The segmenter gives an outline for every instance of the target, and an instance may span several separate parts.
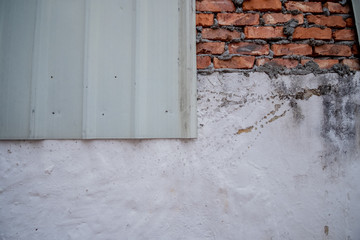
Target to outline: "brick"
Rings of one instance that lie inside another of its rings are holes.
[[[352,55],[351,49],[349,46],[345,45],[326,44],[321,46],[316,46],[314,50],[314,53],[321,56],[345,56],[347,57]]]
[[[283,27],[245,27],[244,31],[246,38],[251,39],[266,39],[281,38],[286,37],[283,33]]]
[[[354,55],[358,55],[359,53],[359,49],[357,44],[354,44],[352,47],[352,52]]]
[[[229,53],[231,54],[235,54],[254,55],[268,55],[269,53],[269,45],[258,44],[249,42],[238,42],[240,43],[235,43],[229,44]]]
[[[349,13],[350,9],[348,5],[343,6],[340,4],[338,3],[328,2],[324,4],[324,8],[325,7],[332,13],[341,13],[346,14],[344,13]]]
[[[275,24],[288,22],[289,20],[294,19],[298,20],[299,24],[303,24],[304,20],[303,22],[304,19],[302,14],[294,15],[290,14],[274,13],[267,13],[262,16],[262,17],[266,25],[267,24]]]
[[[235,7],[232,1],[230,0],[197,0],[196,3],[196,10],[199,11],[221,12],[224,11],[235,11]]]
[[[354,19],[350,17],[351,18],[347,18],[345,21],[346,23],[346,27],[354,27],[355,25]]]
[[[342,28],[346,26],[346,22],[344,20],[341,16],[326,16],[312,15],[308,15],[307,18],[308,22],[311,23],[324,26],[333,27]]]
[[[225,43],[223,42],[205,42],[201,43],[198,43],[197,46],[197,54],[222,54],[224,51]]]
[[[258,25],[259,23],[259,14],[249,13],[221,13],[217,15],[217,17],[218,23],[221,25],[233,25],[237,26],[254,25]]]
[[[321,3],[319,2],[299,2],[291,1],[287,3],[285,3],[286,9],[290,11],[293,10],[298,10],[302,12],[321,13],[323,12]]]
[[[243,10],[246,11],[281,11],[282,9],[282,5],[280,0],[245,0],[243,3]]]
[[[196,15],[196,25],[198,26],[202,26],[206,27],[211,26],[214,24],[214,14],[210,14],[201,13],[197,14]]]
[[[335,59],[313,59],[313,61],[319,65],[319,68],[324,69],[328,69],[334,66],[334,65],[339,63],[339,60]],[[301,60],[301,64],[304,65],[309,61],[311,60]]]
[[[294,32],[293,34],[293,38],[294,40],[303,39],[311,39],[311,38],[315,39],[326,40],[330,40],[332,37],[332,32],[330,28],[320,29],[322,28],[313,27],[311,28],[297,27]]]
[[[349,66],[351,70],[360,70],[360,64],[359,59],[344,59],[343,61],[342,59],[342,64]]]
[[[233,56],[231,59],[227,60],[223,60],[216,58],[214,58],[214,67],[218,69],[219,68],[223,68],[242,69],[250,69],[252,68],[254,64],[255,58],[254,56],[240,56],[242,57],[237,56]]]
[[[289,59],[276,58],[269,60],[271,59],[263,58],[261,59],[257,59],[256,61],[256,65],[259,66],[263,65],[267,63],[272,64],[270,65],[281,66],[288,68],[293,68],[297,66],[299,62],[297,61],[299,60]]]
[[[209,67],[211,63],[211,57],[209,56],[198,56],[196,57],[197,63],[197,69],[204,69]]]
[[[347,29],[344,29],[340,30],[336,30],[333,34],[333,38],[338,41],[339,40],[347,40],[351,41],[355,40],[355,31],[353,30]]]
[[[294,55],[311,55],[312,53],[312,48],[310,45],[304,44],[275,44],[273,45],[272,46],[272,51],[273,51],[275,56]]]
[[[228,41],[235,39],[240,38],[240,33],[235,31],[232,31],[224,29],[214,29],[206,28],[202,30],[202,38],[205,39],[215,40]]]
[[[281,66],[283,66],[287,68],[292,68],[296,67],[299,63],[298,60],[290,59],[286,59],[276,58],[274,59],[273,59],[269,62],[275,63]]]

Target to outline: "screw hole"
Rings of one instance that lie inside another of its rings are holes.
[[[51,80],[52,79],[55,77],[51,76]]]
[[[52,112],[53,116],[55,113],[56,112]]]

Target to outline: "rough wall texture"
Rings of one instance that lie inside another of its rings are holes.
[[[200,75],[198,79],[198,105],[199,137],[193,140],[132,140],[110,141],[17,141],[0,143],[0,240],[96,239],[219,239],[294,240],[299,239],[360,240],[360,174],[359,150],[360,146],[360,74],[340,77],[336,74],[293,76],[280,76],[276,79],[270,79],[266,73],[215,73],[210,75]]]
[[[336,41],[336,35],[339,30],[353,31],[350,8],[340,5],[338,1],[252,1],[205,0],[197,2],[199,43],[197,49],[210,49],[198,54],[198,139],[188,140],[54,141],[0,141],[0,240],[95,239],[218,239],[295,240],[299,239],[360,240],[360,174],[360,72],[353,73],[338,63],[356,63],[355,40]],[[328,44],[335,44],[335,49],[351,48],[351,54],[346,50],[339,56],[323,56],[314,52],[332,51]],[[329,29],[331,39],[293,39],[320,33],[329,37]],[[327,64],[334,65],[331,70],[338,73],[324,73]],[[310,62],[303,67],[298,67],[306,60],[314,60],[320,67]],[[259,29],[269,38],[257,39]],[[291,70],[287,64],[294,60],[298,66]],[[259,66],[263,60],[277,63]],[[221,25],[220,21],[231,21],[229,25]],[[285,30],[295,31],[287,36]],[[236,72],[240,65],[242,72]]]
[[[197,66],[200,72],[227,71],[231,69],[238,69],[261,70],[260,65],[269,64],[289,68],[296,72],[297,68],[302,69],[307,62],[314,61],[323,72],[330,71],[335,64],[343,64],[354,70],[359,70],[360,66],[358,57],[359,53],[352,10],[350,1],[338,1],[334,0],[324,1],[253,0],[240,1],[236,0],[196,0],[197,17]]]

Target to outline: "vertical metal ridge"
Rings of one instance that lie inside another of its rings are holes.
[[[36,3],[36,10],[34,34],[34,40],[32,52],[33,58],[31,72],[32,70],[32,75],[30,81],[30,107],[29,112],[30,116],[30,120],[28,136],[30,138],[35,138],[36,133],[35,132],[35,117],[37,109],[36,106],[36,86],[37,70],[35,66],[37,65],[38,57],[38,51],[39,45],[38,47],[39,29],[39,25],[41,21],[41,16],[40,18],[41,10],[39,2],[41,0],[37,0]]]
[[[135,100],[136,88],[136,67],[137,59],[136,54],[137,48],[137,44],[135,43],[132,47],[132,57],[133,55],[132,62],[132,69],[131,90],[131,101],[130,105],[131,105],[130,113],[131,123],[131,127],[130,125],[131,130],[130,134],[133,139],[136,135],[136,125],[135,121],[136,117],[136,110],[135,112],[136,104]],[[132,30],[133,28],[132,35],[132,39],[137,39],[136,34],[137,36],[137,16],[138,14],[137,9],[137,5],[139,0],[133,0],[132,3],[132,12],[133,10],[132,19],[132,25],[133,23]]]
[[[195,26],[195,0],[179,0],[179,9],[181,9],[179,17],[180,18],[179,25],[179,80],[179,87],[180,121],[181,137],[186,138],[193,138],[197,137],[196,102],[196,70],[195,37],[193,33],[196,31]]]
[[[143,63],[147,61],[147,52],[142,42],[148,42],[148,27],[142,25],[147,23],[148,11],[145,10],[148,8],[148,1],[136,0],[136,23],[135,30],[136,34],[135,45],[135,80],[134,84],[135,88],[134,95],[134,115],[135,137],[140,138],[147,136],[147,128],[145,123],[147,122],[147,115],[145,114],[146,102],[144,102],[146,99],[146,95],[142,89],[147,88],[147,83],[144,76],[146,76],[148,71],[147,64]]]
[[[50,10],[50,1],[38,0],[37,3],[37,9],[36,18],[34,39],[33,62],[33,66],[31,84],[31,107],[30,139],[41,139],[46,137],[45,127],[44,127],[47,123],[43,116],[43,112],[46,107],[47,101],[47,81],[43,81],[46,76],[48,68],[47,62],[48,41],[49,43],[48,36],[49,26],[48,17]],[[42,128],[39,127],[40,124]]]
[[[89,82],[89,30],[90,8],[90,1],[86,0],[85,3],[85,10],[84,43],[84,47],[83,80],[83,104],[82,111],[83,109],[82,122],[82,138],[86,139],[90,137],[89,134],[90,123],[89,120],[90,119],[88,115],[90,113],[88,112],[89,106],[89,92],[88,88]]]
[[[38,64],[39,58],[39,46],[40,32],[41,14],[42,10],[41,5],[43,5],[38,2],[42,0],[37,0],[35,24],[34,42],[33,47],[33,51],[32,72],[32,76],[30,82],[31,87],[30,94],[30,107],[29,111],[30,115],[30,121],[29,138],[33,138],[32,139],[36,137],[36,115],[38,110],[36,106],[36,102],[37,96],[36,98],[37,88],[37,79],[39,76],[39,68]]]

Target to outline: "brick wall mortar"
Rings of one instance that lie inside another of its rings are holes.
[[[333,65],[346,65],[352,70],[360,70],[357,39],[350,0],[343,6],[343,1],[330,0],[326,1],[303,1],[273,0],[197,0],[197,39],[198,73],[210,73],[216,71],[234,72],[241,71],[257,71],[264,64],[289,69],[294,74],[298,68],[300,73],[310,61],[318,64],[321,72],[330,72],[334,70]]]

